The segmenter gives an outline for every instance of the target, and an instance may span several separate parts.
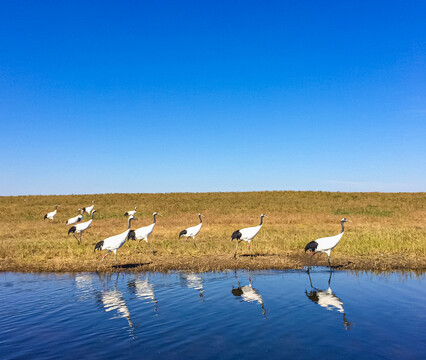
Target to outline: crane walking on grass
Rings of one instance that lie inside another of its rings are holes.
[[[154,227],[156,223],[156,216],[162,216],[156,212],[154,212],[153,215],[153,223],[150,225],[134,230],[130,230],[129,234],[128,235],[128,239],[133,240],[139,240],[136,246],[136,248],[139,244],[141,240],[145,240],[153,254],[154,254],[154,252],[150,245],[148,241],[148,237],[153,231]]]
[[[98,211],[94,210],[93,210],[91,215],[91,219],[90,220],[83,223],[80,223],[76,225],[71,227],[68,232],[68,236],[72,232],[74,236],[78,242],[79,246],[80,245],[83,232],[89,228],[90,227],[93,220],[94,213]],[[80,234],[80,238],[79,240],[76,236],[76,232]]]
[[[125,216],[134,216],[136,214],[138,206],[137,206],[133,209],[135,210],[125,212],[124,215]]]
[[[248,243],[248,247],[250,251],[250,256],[252,256],[251,250],[251,246],[250,245],[253,238],[257,235],[261,228],[263,224],[263,217],[267,218],[266,214],[261,214],[260,219],[260,223],[258,226],[245,228],[243,229],[237,230],[232,234],[231,241],[235,239],[237,242],[236,249],[234,254],[234,258],[236,258],[238,247],[240,241],[247,241]]]
[[[82,221],[83,219],[83,217],[81,209],[78,209],[78,215],[67,220],[66,225],[73,225]]]
[[[55,210],[44,215],[44,220],[48,219],[53,221],[56,214],[57,214],[57,210],[60,205],[56,204],[55,206]]]
[[[84,207],[83,209],[83,213],[86,212],[90,215],[92,211],[94,208],[95,201],[93,199],[92,204],[92,205],[88,207]]]
[[[179,239],[181,237],[186,237],[185,242],[186,242],[189,237],[192,237],[193,239],[193,243],[194,247],[196,247],[195,240],[195,236],[200,232],[202,224],[202,217],[204,217],[205,216],[200,213],[198,215],[200,222],[198,225],[190,227],[186,229],[181,231],[179,235]]]
[[[312,252],[309,263],[308,272],[312,261],[312,257],[317,253],[322,252],[326,253],[328,256],[328,263],[331,270],[330,257],[330,253],[333,248],[337,246],[342,237],[344,233],[344,223],[350,221],[345,218],[341,218],[341,229],[342,227],[341,233],[334,236],[321,238],[310,242],[305,246],[305,252],[310,251]]]
[[[126,242],[130,229],[131,221],[136,219],[132,214],[128,219],[128,229],[122,233],[114,236],[112,236],[97,243],[93,251],[97,250],[101,251],[102,250],[108,250],[108,252],[103,256],[102,261],[103,262],[105,258],[110,252],[114,252],[115,256],[115,260],[117,263],[116,253],[119,248]]]

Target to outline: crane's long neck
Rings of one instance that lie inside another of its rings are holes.
[[[200,223],[201,224],[202,223],[202,219],[201,215],[199,215]]]
[[[128,231],[130,229],[131,223],[131,221],[134,219],[129,218],[128,223]]]
[[[344,221],[341,221],[341,224],[342,228],[341,233],[345,232],[344,231]]]
[[[263,224],[263,216],[260,217],[260,222],[259,226],[262,226]]]
[[[93,219],[93,218],[95,211],[93,211],[91,217],[92,221]]]
[[[156,215],[158,214],[153,214],[153,222],[155,225],[156,221]]]

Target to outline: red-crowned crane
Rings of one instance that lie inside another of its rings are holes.
[[[94,208],[95,201],[93,199],[92,204],[92,205],[88,207],[84,207],[83,209],[83,213],[86,212],[90,215],[92,211]]]
[[[344,233],[344,223],[350,221],[345,218],[341,218],[341,233],[334,236],[321,238],[310,242],[305,246],[305,252],[310,251],[312,252],[310,259],[308,270],[311,264],[312,258],[316,253],[323,252],[328,255],[328,263],[331,270],[330,257],[330,253],[333,248],[337,246],[342,237]]]
[[[134,210],[125,212],[124,215],[125,216],[134,216],[136,214],[138,206],[135,206]]]
[[[154,254],[154,252],[150,245],[148,241],[148,237],[153,231],[154,227],[156,223],[156,216],[162,216],[156,212],[154,212],[153,215],[153,223],[147,226],[134,230],[130,230],[128,237],[129,240],[139,240],[136,246],[136,248],[139,244],[141,240],[145,240],[153,254]]]
[[[94,210],[93,210],[91,215],[91,219],[90,220],[76,225],[71,227],[68,232],[68,236],[71,232],[77,240],[79,245],[80,245],[83,232],[89,228],[90,227],[93,220],[94,213],[98,211]],[[80,239],[77,238],[75,234],[78,233],[80,234]]]
[[[44,215],[44,220],[48,219],[53,221],[56,214],[57,214],[57,210],[60,205],[58,204],[55,205],[55,210]]]
[[[83,219],[83,217],[81,209],[78,209],[78,215],[67,220],[66,225],[73,225],[82,221]]]
[[[252,256],[250,242],[251,244],[252,239],[257,235],[261,228],[263,224],[263,217],[267,218],[266,214],[261,214],[260,219],[260,223],[258,226],[250,227],[238,230],[237,230],[232,234],[231,241],[235,239],[237,242],[236,249],[234,254],[234,258],[236,258],[238,246],[241,240],[242,241],[247,241],[248,243],[248,247],[250,251],[250,256]]]
[[[105,258],[110,252],[114,252],[115,256],[115,260],[117,263],[116,253],[119,248],[126,242],[130,229],[131,221],[136,219],[135,217],[131,215],[128,219],[128,229],[122,233],[105,239],[99,242],[95,245],[94,251],[97,250],[101,251],[102,250],[108,250],[108,252],[103,256],[102,260],[103,262]]]
[[[202,225],[202,217],[204,217],[205,216],[200,213],[198,215],[200,222],[198,225],[193,226],[181,231],[179,235],[179,238],[184,237],[186,237],[185,242],[186,242],[188,238],[192,237],[193,239],[193,244],[196,248],[195,240],[195,236],[200,232]]]

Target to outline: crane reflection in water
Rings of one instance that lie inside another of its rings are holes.
[[[203,301],[204,299],[204,293],[203,280],[201,274],[199,274],[192,272],[181,272],[183,273],[179,273],[179,276],[184,285],[184,286],[198,290],[199,294],[199,296]]]
[[[155,296],[154,285],[149,282],[148,278],[143,278],[135,278],[131,280],[127,284],[130,292],[134,293],[138,299],[142,301],[148,303],[154,303],[154,311],[157,312],[157,306],[158,302]]]
[[[99,279],[102,285],[102,290],[98,294],[98,302],[103,308],[107,313],[112,313],[113,315],[110,319],[117,319],[124,318],[128,321],[129,333],[134,339],[134,326],[131,317],[130,311],[127,305],[123,295],[117,288],[117,284],[119,273],[117,273],[117,276],[112,286],[107,284],[112,279],[112,275],[106,274],[101,275],[99,272]]]
[[[339,312],[342,314],[344,326],[346,330],[350,330],[351,326],[351,322],[347,320],[345,311],[343,307],[343,303],[339,297],[334,294],[331,288],[331,283],[332,273],[330,270],[330,275],[328,281],[328,289],[324,290],[313,287],[311,276],[309,271],[307,271],[311,288],[311,291],[305,290],[306,296],[313,302],[328,310],[332,311],[334,310]]]
[[[250,275],[249,274],[248,281],[248,285],[241,286],[236,272],[235,274],[237,281],[237,288],[233,287],[231,291],[234,296],[241,298],[242,301],[249,302],[256,302],[261,305],[263,315],[266,316],[266,311],[264,305],[262,296],[260,295],[258,290],[252,287],[252,284]]]

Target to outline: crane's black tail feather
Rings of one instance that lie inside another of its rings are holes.
[[[318,244],[316,241],[312,241],[308,243],[305,247],[305,252],[310,251],[315,252],[317,248]]]
[[[136,235],[134,230],[130,230],[127,237],[127,240],[136,240]]]
[[[76,232],[76,228],[77,227],[73,226],[69,229],[68,234],[69,235],[71,233],[75,233]]]
[[[232,235],[231,240],[237,239],[235,240],[240,240],[240,239],[242,235],[240,231],[238,230],[236,230]]]
[[[99,242],[95,245],[94,251],[97,250],[102,250],[102,249],[104,242],[103,240]]]

